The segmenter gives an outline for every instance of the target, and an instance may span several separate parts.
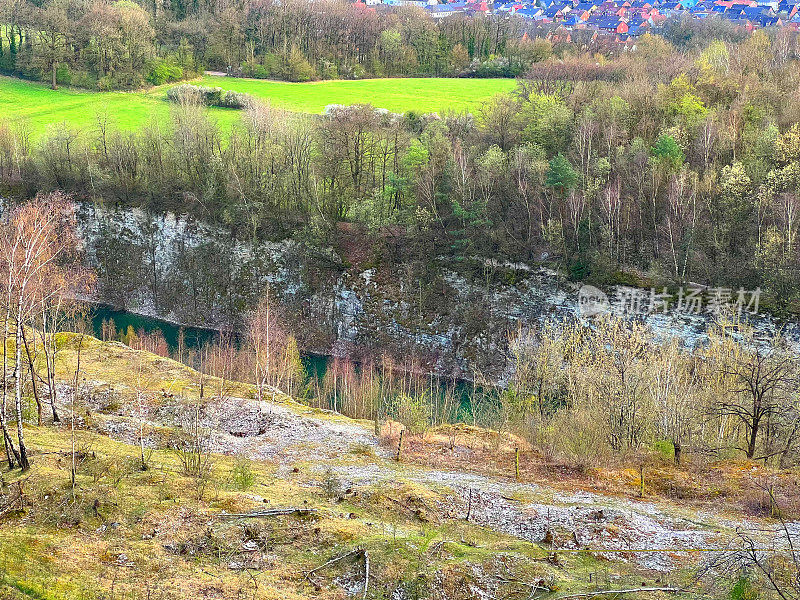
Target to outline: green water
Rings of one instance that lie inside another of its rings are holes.
[[[185,350],[196,350],[219,339],[221,332],[213,329],[183,326],[160,319],[136,314],[102,305],[95,305],[90,314],[91,322],[95,336],[102,339],[103,322],[113,320],[118,333],[124,333],[130,325],[136,332],[152,333],[158,330],[162,334],[172,354],[176,353],[181,330],[183,330]],[[433,378],[429,391],[436,395],[445,394],[448,390],[455,393],[459,403],[454,421],[470,422],[471,405],[477,396],[490,399],[487,409],[496,406],[496,389],[480,388],[474,390],[471,382],[463,380],[450,380]],[[305,370],[305,379],[307,385],[315,378],[322,381],[330,362],[330,357],[324,355],[305,353],[300,356]]]
[[[113,320],[118,332],[124,333],[130,325],[136,332],[143,331],[151,333],[157,330],[162,333],[169,347],[173,351],[177,348],[180,331],[183,328],[186,347],[190,349],[199,349],[204,345],[214,341],[219,335],[218,331],[204,328],[184,327],[163,320],[114,309],[107,306],[98,305],[92,308],[91,320],[95,336],[101,339],[103,322]]]
[[[219,339],[221,332],[217,330],[206,328],[181,326],[165,320],[132,313],[103,305],[95,305],[90,314],[93,331],[95,336],[102,340],[103,322],[113,320],[115,326],[118,333],[124,333],[130,325],[136,333],[143,331],[147,333],[158,331],[162,334],[172,354],[178,349],[178,342],[181,330],[183,330],[185,349],[190,350],[198,350],[204,346]],[[328,356],[307,353],[300,356],[306,371],[307,378],[317,377],[322,378],[327,368]]]

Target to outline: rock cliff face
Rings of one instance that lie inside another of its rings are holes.
[[[477,372],[499,382],[509,374],[508,335],[519,327],[530,327],[544,319],[572,319],[578,317],[578,287],[546,269],[485,259],[454,263],[446,258],[430,259],[424,282],[403,264],[385,268],[348,268],[333,250],[311,250],[294,240],[256,242],[236,239],[227,229],[169,213],[157,214],[139,210],[81,203],[77,220],[89,262],[98,270],[97,300],[127,310],[188,325],[222,328],[240,327],[248,311],[269,288],[283,302],[288,326],[306,351],[337,355],[376,356],[386,352],[401,360],[416,359],[422,366],[448,376],[471,377]],[[646,319],[658,335],[676,335],[690,345],[702,342],[710,319],[704,316],[674,317],[658,316]],[[775,326],[767,319],[758,324],[766,333]]]

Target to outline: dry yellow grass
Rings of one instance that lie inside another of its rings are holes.
[[[4,472],[0,506],[13,494],[17,481],[24,480],[24,510],[8,512],[0,521],[0,598],[150,598],[162,600],[190,598],[251,599],[343,598],[343,592],[333,579],[342,570],[321,573],[315,586],[304,580],[304,573],[345,550],[364,546],[371,555],[373,596],[390,595],[398,585],[435,586],[441,597],[458,599],[479,574],[504,573],[509,564],[523,577],[545,578],[568,590],[585,581],[596,560],[585,556],[565,557],[564,569],[539,561],[550,550],[458,519],[445,519],[439,507],[446,491],[403,480],[403,466],[384,462],[370,453],[352,452],[340,458],[338,465],[387,467],[395,482],[362,486],[350,494],[329,498],[319,484],[322,473],[299,452],[295,472],[283,465],[266,461],[243,461],[251,476],[243,486],[235,474],[243,465],[241,457],[213,455],[214,469],[201,495],[196,480],[183,473],[176,455],[170,450],[155,450],[145,472],[138,467],[138,447],[116,441],[89,429],[74,432],[79,461],[74,494],[70,482],[72,433],[67,422],[58,427],[25,427],[32,455],[32,470],[26,474]],[[83,337],[82,376],[94,386],[113,386],[125,402],[144,379],[153,393],[168,387],[171,393],[196,399],[198,374],[182,364],[120,345]],[[514,447],[516,440],[467,427],[433,431],[427,443],[444,444],[454,432],[485,452]],[[286,506],[314,507],[319,511],[315,519],[284,517],[237,522],[220,518],[220,514]],[[60,334],[59,377],[69,381],[76,365],[78,336]],[[255,390],[246,384],[226,382],[228,392],[251,397]],[[279,402],[305,414],[312,411],[289,398],[281,397]],[[621,563],[614,570],[629,577],[635,570]],[[340,416],[321,413],[321,419],[347,420]],[[242,568],[257,557],[258,567]],[[243,544],[260,541],[256,550]],[[222,382],[210,379],[208,390]]]

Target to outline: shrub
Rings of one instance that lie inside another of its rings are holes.
[[[67,85],[71,84],[72,76],[70,69],[66,65],[62,65],[58,67],[56,75],[58,84]]]
[[[600,464],[604,459],[605,448],[603,443],[604,435],[604,420],[597,414],[591,414],[587,411],[561,411],[554,417],[545,432],[545,439],[548,453],[556,459],[581,470],[585,470]]]
[[[242,109],[246,108],[252,103],[252,97],[245,93],[232,91],[228,91],[223,95],[222,95],[218,106],[227,108]]]
[[[113,80],[109,75],[105,75],[97,80],[97,86],[98,90],[103,91],[108,91],[113,89]]]
[[[316,78],[316,71],[308,61],[300,50],[295,45],[291,50],[285,60],[284,69],[284,76],[288,81],[297,82],[302,82],[309,81]]]
[[[329,468],[327,468],[320,483],[320,487],[324,495],[329,498],[333,498],[337,497],[341,494],[343,486],[341,481],[335,473]]]
[[[757,600],[760,596],[759,592],[751,582],[744,576],[742,576],[733,587],[729,596],[731,600]]]
[[[397,408],[399,420],[407,427],[412,434],[420,434],[425,432],[429,424],[429,418],[431,407],[426,395],[423,394],[419,397],[413,397],[406,395],[401,395],[397,400]]]
[[[102,79],[107,79],[108,90],[133,89],[139,88],[144,84],[144,80],[139,72],[116,72],[110,77],[105,77]]]
[[[176,64],[171,59],[154,59],[150,64],[149,72],[146,78],[148,82],[154,85],[161,85],[167,82],[178,81],[183,77],[183,71],[182,67]]]
[[[231,478],[233,483],[236,488],[243,491],[251,488],[255,481],[255,474],[252,470],[250,462],[246,457],[238,457],[231,473]]]
[[[189,102],[202,104],[206,106],[214,106],[228,108],[242,109],[248,107],[254,100],[250,95],[243,93],[232,91],[225,91],[218,87],[196,86],[188,84],[181,84],[167,90],[167,101],[175,103],[182,103]]]

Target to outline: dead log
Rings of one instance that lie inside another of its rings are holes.
[[[646,593],[662,592],[667,593],[679,593],[688,591],[682,588],[664,587],[642,587],[638,588],[620,589],[604,590],[589,592],[579,593],[561,596],[553,600],[574,600],[584,598],[590,598],[603,595],[618,595],[623,594]]]
[[[366,599],[368,591],[370,572],[370,564],[368,552],[364,549],[363,553],[364,557],[365,567],[364,588],[362,598],[362,600]]]
[[[364,585],[362,599],[366,598],[368,591],[370,572],[370,564],[368,552],[363,548],[356,548],[356,549],[346,552],[335,557],[323,564],[307,572],[304,579],[310,581],[313,574],[321,570],[350,558],[361,556],[364,561]]]
[[[278,516],[289,515],[306,516],[316,514],[317,510],[312,508],[292,507],[279,509],[271,509],[263,511],[257,511],[246,513],[226,513],[218,515],[220,518],[231,519],[265,518]]]

